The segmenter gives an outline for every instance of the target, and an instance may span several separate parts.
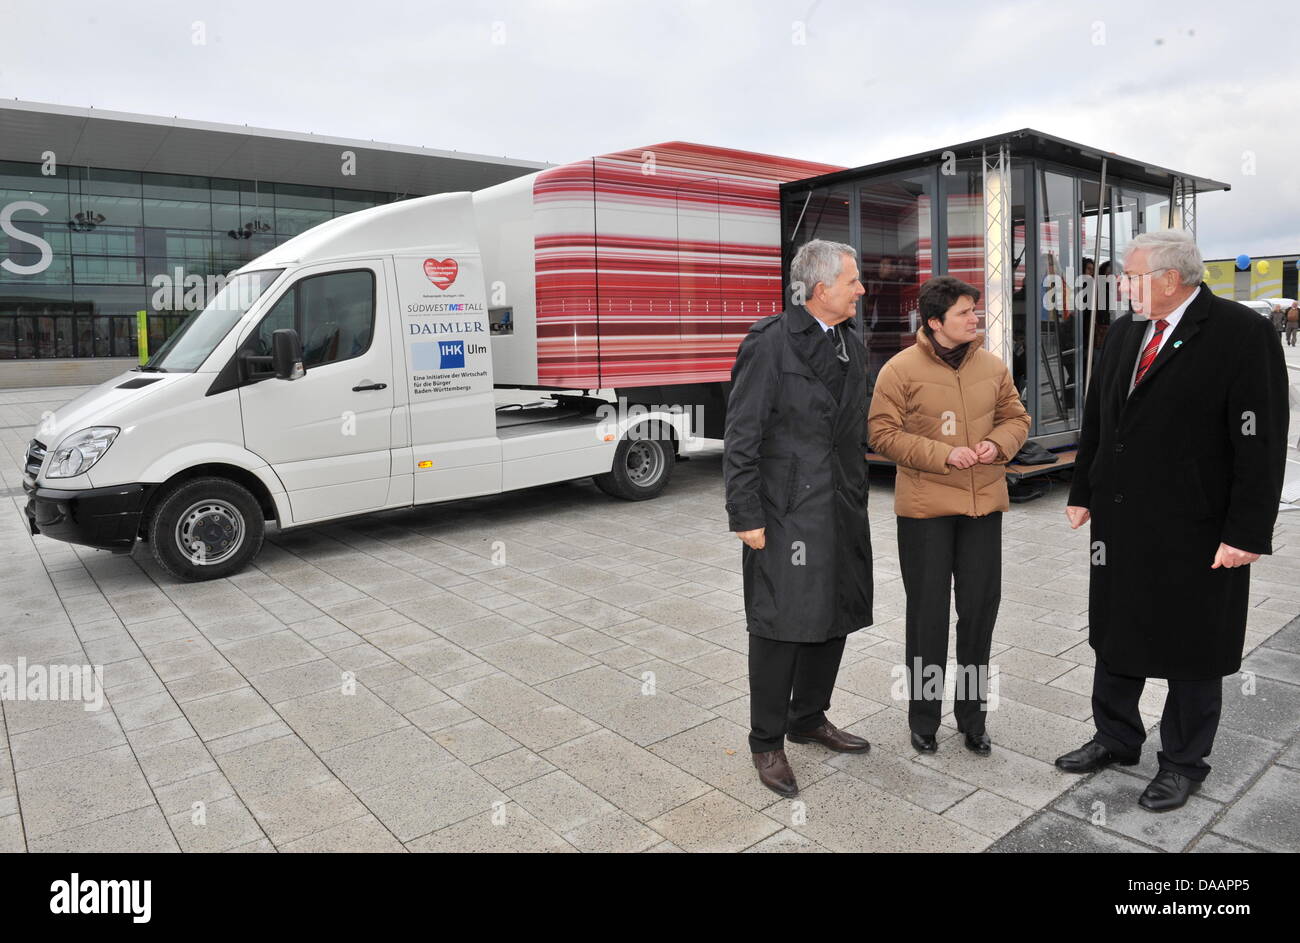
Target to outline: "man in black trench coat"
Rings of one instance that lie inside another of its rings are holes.
[[[1240,304],[1214,296],[1201,280],[1203,262],[1191,235],[1177,230],[1140,235],[1129,246],[1124,284],[1137,316],[1118,317],[1107,333],[1098,371],[1088,391],[1067,515],[1075,529],[1091,519],[1089,641],[1096,655],[1092,702],[1096,736],[1088,743],[1056,760],[1068,772],[1089,772],[1113,762],[1136,764],[1146,735],[1137,704],[1147,677],[1168,679],[1168,692],[1161,721],[1159,772],[1138,800],[1150,812],[1180,808],[1211,769],[1207,763],[1220,717],[1223,677],[1240,669],[1248,609],[1250,564],[1270,551],[1283,480],[1288,419],[1288,382],[1281,347],[1270,323]]]
[[[724,476],[729,527],[740,537],[749,647],[751,710],[750,746],[761,783],[784,797],[797,795],[798,787],[784,751],[785,737],[797,743],[816,742],[836,752],[867,752],[870,743],[836,728],[826,717],[847,634],[871,624],[872,559],[867,512],[867,396],[864,346],[850,325],[863,290],[853,247],[816,239],[800,247],[791,265],[792,298],[803,302],[754,324],[740,345],[735,363],[724,437]]]

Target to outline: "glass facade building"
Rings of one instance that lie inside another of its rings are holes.
[[[144,172],[85,166],[58,166],[52,174],[40,163],[0,161],[0,208],[7,208],[8,222],[0,231],[0,286],[0,360],[137,356],[137,311],[146,310],[150,350],[155,350],[210,294],[210,278],[224,276],[277,245],[323,221],[358,210],[417,195],[252,180]]]

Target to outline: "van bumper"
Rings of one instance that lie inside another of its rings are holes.
[[[28,495],[26,513],[31,535],[40,534],[66,542],[123,553],[130,552],[136,540],[141,516],[150,493],[156,485],[138,483],[82,490],[64,490],[39,487],[24,480],[24,489]]]

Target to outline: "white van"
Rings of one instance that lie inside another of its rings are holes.
[[[181,580],[214,579],[237,572],[260,550],[266,520],[288,529],[375,511],[491,494],[590,476],[609,494],[630,499],[653,498],[667,485],[678,450],[695,447],[689,412],[671,409],[619,411],[588,391],[550,395],[541,406],[501,405],[493,383],[493,323],[490,319],[472,194],[454,193],[409,200],[336,218],[290,240],[238,271],[202,311],[190,317],[147,364],[91,390],[45,419],[27,451],[24,480],[31,533],[126,553],[143,537],[161,568]]]

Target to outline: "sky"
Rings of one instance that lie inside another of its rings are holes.
[[[405,3],[391,0],[287,2],[163,2],[31,4],[0,0],[0,97],[263,127],[558,163],[669,140],[688,140],[852,167],[1026,127],[1232,185],[1231,192],[1200,197],[1197,234],[1206,258],[1300,253],[1300,6],[1292,2],[980,2],[873,3],[833,0],[598,2],[591,0]]]

